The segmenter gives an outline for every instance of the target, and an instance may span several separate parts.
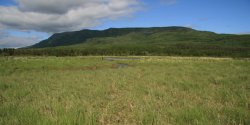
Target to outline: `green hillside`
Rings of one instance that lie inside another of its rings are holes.
[[[217,34],[212,32],[204,31],[198,31],[190,28],[182,27],[155,27],[153,28],[112,28],[105,30],[100,31],[98,30],[85,30],[73,32],[58,33],[53,35],[48,39],[29,47],[22,49],[15,50],[15,52],[9,52],[9,50],[5,53],[17,55],[45,55],[68,56],[99,55],[151,55],[184,56],[201,56],[224,57],[250,57],[250,35]]]
[[[156,27],[152,28],[112,28],[105,30],[101,31],[95,30],[84,30],[72,32],[59,33],[52,35],[49,39],[42,41],[39,43],[32,46],[30,47],[33,48],[38,48],[51,47],[60,46],[71,45],[81,43],[83,43],[90,39],[101,38],[111,37],[115,38],[121,36],[126,36],[131,33],[137,35],[137,32],[139,36],[140,34],[147,35],[156,34],[166,32],[174,32],[178,33],[191,32],[195,32],[195,30],[189,28],[181,27]],[[136,39],[139,40],[141,39]]]
[[[94,47],[89,45],[98,46],[102,48],[106,46],[122,46],[126,45],[141,46],[141,44],[147,45],[158,46],[173,44],[185,43],[192,44],[207,44],[211,45],[234,46],[241,46],[250,47],[250,35],[237,35],[221,34],[217,34],[212,32],[202,31],[198,31],[190,28],[182,27],[156,27],[154,28],[112,28],[105,30],[101,31],[95,30],[85,30],[73,32],[69,32],[54,34],[50,38],[32,46],[29,48],[39,48],[52,47],[63,46],[74,45],[74,47]]]

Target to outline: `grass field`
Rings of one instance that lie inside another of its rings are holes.
[[[116,60],[112,61],[106,60],[101,57],[0,57],[0,125],[62,125],[101,124],[105,125],[112,124],[146,125],[177,124],[224,125],[250,125],[250,59],[212,58],[164,57],[139,57],[139,60]]]

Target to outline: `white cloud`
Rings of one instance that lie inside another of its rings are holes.
[[[250,33],[250,32],[241,32],[236,34],[240,35],[249,35]]]
[[[38,37],[34,36],[27,37],[15,36],[10,35],[3,31],[0,31],[0,48],[16,48],[32,45],[40,41],[40,39]]]
[[[31,30],[53,33],[58,32],[70,31],[93,27],[102,23],[101,20],[106,19],[117,19],[131,15],[135,12],[140,8],[139,0],[17,0],[17,6],[0,6],[0,28],[5,29]]]
[[[2,30],[0,30],[0,39],[8,36],[8,34]]]
[[[182,26],[185,26],[183,27],[192,28],[197,28],[198,26],[194,24],[187,24]]]

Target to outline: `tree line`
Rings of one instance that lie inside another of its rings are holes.
[[[137,47],[123,47],[101,48],[83,48],[85,49],[79,48],[51,48],[29,49],[18,49],[8,48],[0,49],[0,55],[3,56],[89,56],[93,55],[120,56],[136,56],[134,55],[143,56],[201,56],[222,57],[250,57],[250,48],[246,47],[228,47],[216,46],[186,45],[174,45],[172,46],[166,46],[161,48],[157,47],[146,47],[141,46]]]

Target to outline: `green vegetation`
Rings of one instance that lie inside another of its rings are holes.
[[[145,125],[150,124],[199,124],[203,125],[210,124],[216,125],[223,124],[250,124],[250,65],[249,59],[213,58],[179,57],[128,57],[131,58],[141,58],[138,60],[118,60],[110,61],[106,60],[101,57],[0,57],[0,125],[7,125],[17,124],[26,125],[82,124],[141,124]]]
[[[48,39],[29,47],[15,50],[11,49],[0,50],[0,55],[10,56],[13,55],[22,56],[27,55],[50,56],[81,56],[92,55],[125,56],[133,55],[156,56],[181,56],[226,57],[250,57],[250,35],[215,34],[215,33],[204,31],[198,31],[193,29],[182,27],[161,27],[156,28],[113,28],[101,31],[93,30],[85,30],[74,32],[70,32],[55,34]]]

